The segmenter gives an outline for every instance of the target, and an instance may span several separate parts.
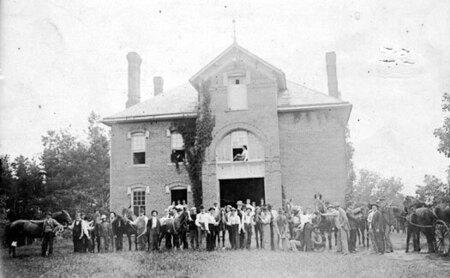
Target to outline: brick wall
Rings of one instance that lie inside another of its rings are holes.
[[[340,111],[332,110],[325,111],[294,112],[288,113],[279,113],[279,118],[281,157],[282,180],[285,190],[287,198],[292,198],[294,203],[303,206],[311,206],[313,202],[313,195],[318,192],[322,193],[324,200],[344,202],[347,177],[345,154],[345,122]]]
[[[161,213],[163,209],[167,208],[170,204],[171,197],[170,193],[166,193],[165,186],[187,185],[190,184],[187,173],[182,164],[180,164],[180,171],[177,171],[174,165],[170,163],[171,145],[171,138],[166,135],[166,130],[170,127],[171,121],[155,121],[155,122],[120,124],[112,125],[111,168],[110,203],[111,210],[121,212],[124,207],[127,208],[131,203],[131,196],[127,194],[127,188],[139,185],[149,186],[151,192],[146,195],[147,204],[145,209],[148,216],[152,209],[156,209]],[[149,132],[146,142],[146,165],[132,165],[131,141],[128,137],[128,133],[137,130],[145,130]],[[188,192],[188,203],[192,205],[192,194]]]

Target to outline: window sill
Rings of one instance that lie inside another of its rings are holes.
[[[233,109],[225,110],[225,112],[239,112],[246,111],[250,110],[247,108],[245,109]]]
[[[145,164],[133,164],[128,167],[139,168],[149,168],[149,165]]]
[[[247,164],[258,163],[265,162],[265,160],[263,159],[253,159],[255,160],[241,161],[217,161],[217,164],[242,164],[249,163]]]
[[[179,162],[178,165],[180,166],[189,165],[189,163]],[[175,166],[175,163],[169,162],[171,163],[167,163],[168,166]]]

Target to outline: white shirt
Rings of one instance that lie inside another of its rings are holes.
[[[202,228],[207,228],[202,225],[203,223],[206,227],[207,226],[206,221],[206,217],[209,216],[205,213],[201,213],[197,214],[197,217],[195,222],[196,226]]]
[[[216,224],[216,222],[214,216],[210,214],[205,214],[204,218],[205,220],[205,228],[208,232],[209,230],[209,224],[214,224],[212,225]]]

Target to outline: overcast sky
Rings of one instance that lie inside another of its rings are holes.
[[[141,81],[141,100],[149,99],[153,93],[152,78],[156,75],[163,76],[166,90],[186,82],[189,78],[231,44],[233,39],[232,19],[236,19],[237,40],[240,45],[284,71],[288,79],[326,93],[325,51],[336,51],[339,88],[343,98],[354,105],[349,122],[352,141],[356,150],[354,156],[355,166],[380,172],[384,176],[400,177],[404,181],[407,193],[412,193],[416,184],[421,184],[426,173],[446,179],[445,171],[450,161],[436,151],[438,143],[432,131],[443,124],[444,115],[440,109],[442,93],[450,91],[450,1],[442,1],[191,1],[6,1],[1,2],[0,154],[36,156],[42,151],[41,136],[49,129],[69,128],[75,133],[83,135],[89,113],[93,110],[105,117],[120,111],[125,107],[127,84],[126,52],[137,51],[143,59]]]

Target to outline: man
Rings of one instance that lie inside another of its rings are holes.
[[[197,211],[198,210],[194,207],[193,206],[190,210],[188,221],[188,223],[190,242],[191,248],[199,249],[198,227],[196,225]],[[195,246],[194,244],[195,242]]]
[[[82,230],[81,223],[81,216],[80,212],[76,212],[75,217],[75,221],[67,228],[72,229],[72,236],[74,248],[74,253],[77,253],[82,251],[82,243],[80,239],[81,234]]]
[[[154,209],[151,213],[151,217],[148,221],[147,223],[148,239],[148,251],[154,251],[159,250],[159,236],[161,224],[158,218],[158,212]]]
[[[244,249],[245,243],[245,232],[243,226],[241,222],[240,228],[238,231],[237,237],[238,237],[236,244],[237,244],[237,248]],[[242,219],[245,213],[244,209],[244,205],[242,201],[240,199],[237,203],[237,214],[241,220],[242,221]]]
[[[115,244],[114,233],[112,228],[112,224],[115,218],[115,214],[114,212],[110,212],[110,230],[109,234],[110,238],[111,250],[114,251],[115,249]]]
[[[300,224],[303,228],[303,235],[304,249],[306,252],[313,251],[313,246],[311,238],[311,234],[313,229],[312,222],[314,216],[312,212],[311,208],[306,208],[305,214],[300,216],[301,222],[301,224]]]
[[[227,225],[230,226],[230,231],[229,235],[231,243],[231,248],[236,250],[238,248],[237,243],[239,241],[239,237],[238,233],[241,228],[241,220],[239,216],[237,215],[237,211],[235,207],[231,208],[231,213],[228,219]]]
[[[338,244],[337,251],[342,253],[343,255],[347,255],[349,251],[348,248],[348,243],[349,229],[350,229],[347,216],[345,211],[341,208],[339,203],[336,201],[333,205],[328,207],[328,213],[321,213],[325,216],[330,216],[334,217],[336,227],[338,231]]]
[[[116,213],[114,212],[110,213],[112,214],[114,218],[112,224],[112,229],[113,233],[115,236],[115,240],[116,250],[118,251],[122,251],[123,247],[123,235],[124,223],[121,217],[116,215]]]
[[[51,256],[53,252],[53,242],[55,233],[57,229],[64,229],[62,228],[64,227],[51,217],[50,211],[46,212],[46,217],[43,224],[43,231],[42,252],[42,256],[45,257],[47,252],[47,247],[48,249],[48,256]]]
[[[373,252],[376,253],[378,252],[377,245],[375,239],[374,231],[372,226],[373,214],[374,216],[374,211],[372,208],[372,203],[369,203],[368,205],[370,209],[368,215],[367,219],[368,229],[368,235],[370,239],[371,245],[372,243]]]
[[[208,210],[209,213],[205,216],[204,221],[205,219],[205,228],[207,235],[206,239],[207,251],[213,251],[215,248],[215,223],[216,225],[215,216],[215,209],[216,208],[212,207]]]
[[[385,250],[385,232],[384,230],[386,225],[385,224],[384,218],[380,211],[378,210],[379,204],[376,203],[372,205],[372,209],[374,212],[372,220],[372,228],[374,232],[375,240],[376,246],[377,244],[377,249],[379,254],[384,254]]]
[[[195,222],[197,227],[199,240],[199,246],[202,247],[203,238],[205,237],[206,233],[206,221],[207,215],[205,212],[204,206],[202,204],[200,207],[200,213],[198,214]]]
[[[130,223],[135,226],[137,231],[138,248],[142,251],[146,249],[146,237],[148,217],[145,214],[145,210],[141,208],[139,215],[135,220]]]
[[[386,253],[390,253],[393,252],[393,246],[390,237],[391,228],[392,229],[395,222],[395,217],[392,209],[389,205],[384,198],[379,198],[378,202],[380,206],[380,212],[383,216],[385,224],[384,232],[384,236],[386,247]]]
[[[245,247],[246,249],[250,249],[251,243],[252,231],[254,223],[254,218],[252,210],[250,207],[246,207],[246,212],[243,216],[242,221],[242,225],[244,229],[245,237]]]
[[[314,251],[318,251],[321,252],[325,250],[325,242],[324,242],[319,229],[317,225],[315,225],[311,234],[311,238],[313,245],[313,246]]]
[[[100,219],[101,223],[100,221],[97,232],[97,236],[100,242],[100,252],[105,253],[103,252],[108,252],[109,248],[109,241],[110,237],[111,229],[110,223],[107,221],[107,217],[106,215],[102,215]]]
[[[354,205],[352,202],[348,202],[347,205],[347,211],[346,209],[347,216],[349,223],[350,228],[349,241],[349,251],[352,253],[356,252],[356,244],[357,236],[356,238],[357,226],[357,219],[355,215],[354,209],[355,209]]]

